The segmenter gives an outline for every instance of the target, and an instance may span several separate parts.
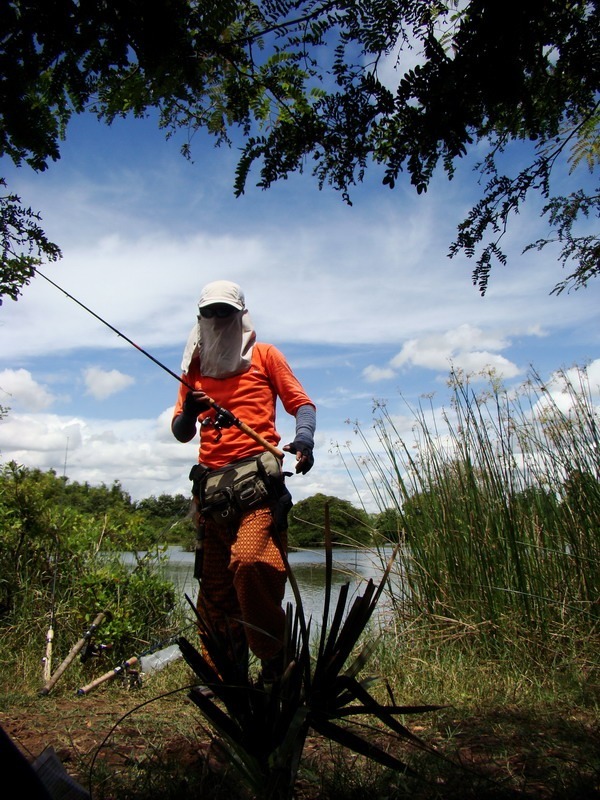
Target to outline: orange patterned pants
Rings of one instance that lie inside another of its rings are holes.
[[[282,647],[285,619],[285,613],[282,608],[286,579],[284,557],[288,539],[284,533],[275,535],[271,508],[265,507],[244,514],[236,527],[221,526],[208,518],[205,523],[203,563],[198,600],[198,610],[201,616],[207,618],[211,627],[227,640],[232,638],[239,653],[248,645],[254,654],[262,660],[271,660]]]

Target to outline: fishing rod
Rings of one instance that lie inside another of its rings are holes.
[[[52,583],[50,618],[49,627],[46,634],[45,645],[45,654],[42,660],[44,685],[49,683],[52,673],[52,661],[55,619],[56,605],[56,590],[59,556],[59,545],[57,536],[54,557],[54,565]],[[66,478],[67,461],[69,437],[67,437],[63,470],[63,491]]]
[[[76,656],[91,639],[98,628],[106,618],[111,619],[111,613],[102,611],[97,615],[88,629],[78,641],[73,646],[66,657],[61,664],[39,692],[40,696],[47,696],[51,690],[75,658]]]
[[[192,392],[197,391],[187,381],[133,341],[118,329],[112,325],[40,271],[37,267],[33,267],[34,271],[45,280],[119,336]],[[217,404],[215,400],[206,395],[206,401],[215,411],[217,415],[215,422],[216,428],[235,426],[278,458],[283,459],[284,453],[269,442],[245,423],[240,420],[230,411]]]
[[[55,615],[55,601],[56,585],[58,566],[58,551],[54,556],[54,569],[53,574],[50,618],[49,627],[46,634],[45,644],[46,644],[44,657],[42,658],[43,670],[43,679],[45,684],[49,683],[52,672],[52,657],[54,633]]]
[[[76,696],[85,696],[101,685],[120,676],[124,677],[132,673],[133,669],[137,666],[142,674],[151,674],[157,672],[182,657],[178,642],[180,634],[174,636],[150,646],[140,654],[132,656],[106,672],[86,685],[77,689]],[[139,684],[139,675],[136,676]]]

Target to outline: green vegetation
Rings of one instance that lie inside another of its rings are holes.
[[[176,600],[174,586],[164,575],[167,544],[177,544],[191,551],[196,536],[189,513],[190,500],[181,494],[153,496],[134,503],[118,482],[96,486],[72,481],[52,470],[44,471],[11,463],[0,466],[0,660],[7,690],[15,670],[35,680],[48,627],[54,627],[54,667],[58,665],[100,611],[110,611],[111,618],[105,621],[97,635],[108,653],[96,670],[109,668],[108,658],[114,665],[177,633],[186,611]],[[329,497],[336,523],[336,541],[347,544],[370,541],[368,516],[344,501]],[[324,496],[297,505],[315,524],[296,542],[300,546],[323,546]],[[121,552],[132,553],[133,567],[121,562]]]
[[[374,427],[385,455],[375,453],[364,432],[357,428],[372,456],[361,466],[378,504],[392,505],[401,517],[407,544],[400,555],[401,567],[409,588],[408,614],[471,629],[483,643],[504,658],[535,642],[556,661],[569,661],[575,652],[590,652],[582,643],[597,635],[600,611],[597,600],[600,590],[600,426],[585,368],[556,374],[553,385],[545,385],[535,373],[517,392],[504,389],[492,373],[484,390],[476,394],[464,374],[451,374],[453,402],[438,420],[430,405],[414,410],[416,443],[405,442],[385,404],[379,404]],[[596,656],[585,667],[597,675],[599,664]]]
[[[58,665],[100,611],[110,612],[111,619],[102,625],[101,636],[114,664],[146,649],[149,645],[177,632],[181,617],[173,585],[162,573],[164,549],[142,513],[135,510],[128,495],[116,484],[109,488],[68,483],[53,472],[20,467],[11,461],[0,469],[0,651],[3,691],[14,690],[14,675],[25,673],[30,678],[43,654],[43,644],[49,627],[55,628],[54,667]],[[140,552],[132,568],[123,563],[119,555],[121,551]],[[35,660],[23,658],[23,652],[31,655],[32,647],[40,653]]]
[[[361,509],[356,508],[348,501],[319,493],[294,504],[290,514],[288,534],[289,545],[293,547],[323,547],[325,543],[324,523],[326,506],[328,506],[332,540],[334,544],[358,547],[371,545],[371,521],[369,515]]]
[[[430,748],[396,719],[398,715],[422,714],[438,710],[436,706],[404,706],[392,701],[379,702],[370,690],[376,679],[361,675],[374,647],[365,633],[388,577],[391,561],[378,586],[369,581],[361,594],[353,598],[349,594],[349,583],[343,587],[335,603],[331,598],[333,560],[328,508],[324,506],[324,532],[326,556],[323,615],[320,626],[318,645],[313,647],[301,596],[291,571],[289,575],[296,602],[295,612],[288,606],[279,671],[275,673],[261,669],[253,676],[245,665],[231,663],[229,643],[210,629],[209,618],[203,620],[202,640],[204,657],[183,636],[179,643],[183,655],[203,686],[212,690],[209,697],[205,690],[192,689],[189,695],[221,737],[220,744],[253,797],[263,800],[290,800],[295,794],[298,771],[309,732],[319,733],[328,741],[409,777],[419,777],[406,763],[375,742],[367,724],[364,733],[353,721],[365,718],[371,726],[378,724],[383,734],[425,750]]]
[[[163,493],[157,497],[151,496],[136,503],[135,508],[137,514],[142,514],[144,518],[146,527],[154,541],[158,540],[172,544],[178,544],[192,550],[196,534],[190,512],[190,498],[181,494],[169,495]]]

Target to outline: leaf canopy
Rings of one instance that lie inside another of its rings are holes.
[[[109,124],[118,116],[143,116],[153,109],[167,136],[187,130],[182,152],[191,157],[193,133],[205,129],[219,144],[241,136],[243,146],[234,181],[235,194],[243,193],[254,170],[258,172],[257,186],[264,188],[309,164],[320,188],[330,184],[350,203],[352,187],[362,179],[369,164],[383,169],[383,184],[393,189],[404,172],[419,194],[426,191],[435,172],[442,168],[451,179],[459,160],[476,147],[486,152],[478,168],[487,181],[481,198],[461,225],[449,251],[477,258],[472,280],[485,292],[492,264],[507,260],[499,244],[510,218],[533,192],[541,193],[552,234],[535,247],[557,240],[563,247],[559,259],[575,269],[555,291],[583,286],[600,271],[598,237],[573,225],[599,213],[598,190],[584,192],[579,169],[572,174],[573,194],[553,198],[550,178],[560,156],[594,171],[598,163],[598,103],[600,83],[600,26],[597,0],[526,0],[502,5],[488,0],[363,0],[359,3],[342,0],[177,0],[92,2],[85,0],[13,0],[1,6],[0,76],[0,154],[41,171],[58,158],[71,116],[89,109]],[[40,257],[59,257],[58,247],[32,235],[33,254],[20,252],[18,242],[4,251],[2,286],[13,283],[12,298],[31,277],[27,270]],[[498,165],[500,155],[515,142],[532,147],[531,161],[516,176],[502,175]],[[387,76],[390,59],[397,60],[393,84]]]

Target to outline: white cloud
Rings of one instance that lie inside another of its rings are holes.
[[[444,347],[444,337],[435,335],[419,339],[410,339],[404,343],[400,352],[390,360],[390,364],[395,368],[400,368],[406,366],[419,366],[437,370],[447,370],[450,365],[449,361],[450,351],[448,347]]]
[[[504,336],[500,336],[492,331],[486,331],[468,324],[464,324],[446,332],[444,335],[446,342],[453,352],[472,349],[474,342],[480,348],[485,348],[489,350],[498,351],[506,348],[509,343]]]
[[[171,431],[171,423],[173,416],[174,407],[172,406],[163,411],[159,416],[156,422],[155,434],[158,441],[172,443],[173,439],[173,435]]]
[[[185,491],[188,469],[197,457],[194,446],[183,446],[171,436],[169,441],[156,435],[160,427],[155,420],[130,419],[126,420],[78,419],[46,414],[19,414],[10,412],[0,425],[0,450],[3,462],[13,460],[31,467],[64,471],[72,481],[109,484],[117,480],[138,499],[156,493]]]
[[[539,324],[534,324],[529,327],[526,331],[527,335],[530,336],[541,338],[547,337],[549,335],[548,331],[543,329]]]
[[[576,405],[575,395],[582,397],[582,407],[587,410],[594,409],[600,421],[600,359],[596,359],[584,367],[574,367],[553,373],[544,384],[544,391],[535,406],[536,413],[540,415],[550,413],[554,410],[567,415],[573,410]]]
[[[395,377],[397,373],[391,367],[379,367],[375,365],[369,365],[363,369],[362,374],[367,382],[374,382],[391,379]]]
[[[565,377],[572,383],[574,387],[582,387],[593,396],[598,397],[600,393],[600,359],[595,359],[585,366],[572,367],[564,371]]]
[[[12,460],[32,466],[43,468],[57,468],[65,463],[65,455],[69,449],[78,450],[82,444],[85,423],[81,420],[45,414],[27,414],[15,413],[11,411],[0,425],[0,450],[4,461]]]
[[[50,406],[54,400],[54,396],[43,386],[34,380],[30,372],[22,369],[7,369],[0,371],[0,395],[3,404],[11,408],[18,408],[30,411],[40,411]]]
[[[299,343],[400,342],[414,336],[420,340],[434,331],[453,330],[458,341],[444,343],[456,349],[475,332],[506,327],[509,307],[512,330],[522,332],[561,328],[575,322],[582,327],[593,314],[594,293],[548,298],[548,291],[562,273],[537,253],[513,256],[519,267],[495,274],[485,299],[470,285],[470,266],[465,259],[448,260],[445,255],[456,222],[448,216],[448,207],[456,208],[457,221],[461,213],[461,188],[440,181],[425,198],[404,197],[408,190],[397,189],[397,196],[375,193],[369,203],[346,208],[313,191],[315,213],[304,215],[293,203],[265,216],[260,227],[217,230],[207,224],[182,233],[173,228],[172,207],[163,224],[144,223],[132,210],[124,215],[121,206],[97,208],[95,196],[86,197],[86,237],[71,232],[75,226],[62,227],[76,214],[68,195],[53,196],[56,231],[52,235],[63,247],[64,258],[59,265],[41,270],[63,288],[62,292],[38,277],[27,287],[18,303],[4,304],[0,329],[0,349],[18,359],[39,355],[41,335],[45,354],[83,347],[108,349],[130,346],[94,317],[94,313],[145,348],[181,346],[193,322],[197,297],[204,282],[225,276],[240,283],[245,290],[252,318],[262,340]],[[537,219],[526,210],[520,215],[533,230]],[[64,292],[86,305],[93,315],[76,305]],[[479,343],[478,349],[496,351],[498,346]],[[302,308],[302,325],[298,319],[292,308]]]
[[[487,380],[486,374],[490,371],[495,372],[498,376],[508,379],[514,378],[522,374],[522,370],[516,365],[501,355],[487,351],[473,351],[467,352],[459,352],[452,359],[452,364],[453,368],[462,370],[470,376],[476,377],[483,373],[483,379]]]
[[[363,370],[363,377],[369,382],[388,380],[396,376],[398,370],[411,367],[419,367],[447,374],[451,368],[460,369],[471,375],[491,370],[508,379],[518,376],[522,371],[519,367],[497,352],[509,347],[510,343],[505,337],[467,324],[463,324],[447,331],[409,339],[403,345],[399,353],[390,360],[387,366],[370,365]]]
[[[107,371],[97,367],[89,367],[83,371],[84,383],[86,387],[86,394],[90,395],[98,400],[103,400],[117,393],[130,386],[135,382],[133,377],[127,375],[115,369]]]
[[[463,324],[443,332],[408,340],[397,355],[390,362],[392,367],[399,368],[406,365],[422,366],[430,369],[447,370],[451,364],[473,368],[485,368],[488,359],[498,362],[495,352],[505,349],[509,346],[509,341],[504,337],[468,324]],[[511,376],[517,374],[514,367],[504,359],[504,366],[511,371]]]

